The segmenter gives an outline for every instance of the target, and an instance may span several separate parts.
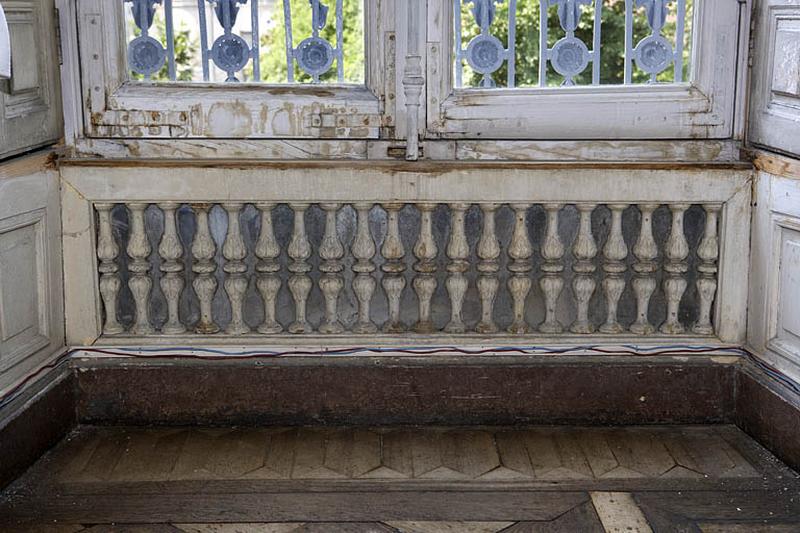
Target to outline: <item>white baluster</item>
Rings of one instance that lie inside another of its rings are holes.
[[[161,329],[164,334],[180,334],[186,331],[185,326],[180,322],[179,313],[179,306],[180,298],[185,283],[182,274],[184,269],[181,259],[183,255],[183,249],[177,233],[176,218],[176,211],[180,204],[176,202],[166,202],[157,204],[164,214],[164,231],[158,248],[159,254],[162,259],[160,269],[164,275],[159,282],[167,303],[168,319]]]
[[[353,333],[364,334],[369,334],[377,331],[377,326],[370,320],[370,303],[376,287],[376,282],[372,274],[377,269],[372,259],[376,252],[376,247],[369,229],[369,214],[372,204],[368,203],[358,203],[353,205],[357,213],[357,228],[355,238],[351,246],[351,253],[356,260],[352,266],[355,276],[353,280],[353,290],[358,301],[358,318],[352,329]]]
[[[214,259],[216,251],[216,247],[211,235],[208,216],[211,204],[191,204],[196,214],[196,221],[197,227],[191,249],[194,261],[191,269],[196,275],[192,285],[197,295],[200,306],[200,316],[194,330],[200,334],[213,334],[219,332],[219,326],[214,322],[212,314],[212,301],[217,288],[217,281],[214,275],[217,267]]]
[[[255,204],[261,214],[261,228],[258,241],[256,244],[255,253],[258,259],[256,266],[257,278],[256,285],[262,298],[264,307],[264,319],[257,329],[258,333],[270,335],[281,332],[283,328],[276,320],[276,298],[281,285],[281,279],[277,274],[280,270],[280,264],[277,259],[280,254],[280,248],[274,233],[272,218],[272,212],[276,203],[264,203]]]
[[[597,204],[581,204],[576,206],[579,212],[579,231],[573,246],[573,255],[576,260],[572,268],[575,275],[572,284],[573,291],[576,299],[576,318],[570,328],[571,332],[579,334],[590,334],[595,331],[595,327],[589,320],[589,304],[596,287],[594,276],[596,269],[594,262],[597,252],[597,245],[592,233],[591,222],[591,215]]]
[[[513,305],[513,320],[507,331],[513,334],[525,334],[531,330],[525,320],[525,302],[531,287],[531,280],[529,274],[532,269],[532,262],[531,257],[533,252],[526,225],[526,212],[531,204],[512,204],[511,206],[515,213],[515,222],[511,241],[508,250],[508,254],[511,259],[508,265],[508,269],[511,273],[508,282],[508,287],[512,297]]]
[[[150,270],[149,255],[151,251],[151,247],[145,231],[144,212],[149,204],[143,203],[128,203],[131,215],[130,226],[131,224],[130,237],[127,248],[127,253],[132,259],[128,267],[131,274],[128,284],[135,303],[135,319],[132,332],[137,335],[147,335],[152,334],[154,330],[150,323],[149,314],[149,303],[152,284],[149,274]]]
[[[307,261],[311,254],[311,246],[306,234],[305,225],[305,213],[309,206],[307,203],[289,205],[294,210],[294,223],[292,237],[287,252],[292,261],[287,268],[292,274],[287,282],[295,304],[295,320],[288,327],[289,332],[295,334],[308,333],[313,329],[306,317],[306,303],[312,287],[311,279],[307,274],[312,268]]]
[[[654,210],[659,206],[655,204],[643,204],[639,206],[641,214],[641,223],[639,236],[634,246],[633,251],[637,260],[632,266],[636,274],[632,284],[637,304],[637,318],[630,328],[631,332],[640,335],[648,335],[655,332],[655,328],[649,321],[648,315],[650,300],[656,287],[655,273],[657,269],[656,260],[658,253],[657,245],[653,237],[652,226],[652,218]]]
[[[382,286],[387,295],[389,310],[389,317],[382,329],[386,333],[400,333],[405,331],[405,327],[400,320],[400,304],[402,293],[406,283],[403,273],[406,267],[403,261],[405,251],[400,237],[399,226],[399,212],[403,205],[398,203],[382,204],[387,213],[387,234],[381,248],[381,253],[385,261],[381,268],[384,273],[382,281]]]
[[[418,298],[419,306],[419,318],[413,329],[419,333],[430,333],[434,331],[434,326],[431,319],[431,300],[437,285],[435,274],[437,266],[435,261],[438,251],[432,232],[432,212],[437,204],[422,203],[417,205],[421,216],[419,237],[413,249],[414,254],[418,261],[414,265],[414,270],[419,273],[414,277],[413,286]]]
[[[672,204],[670,208],[672,215],[672,222],[670,235],[667,241],[665,253],[667,261],[664,266],[665,275],[664,286],[664,291],[667,304],[667,318],[659,330],[663,333],[673,335],[684,333],[685,329],[679,320],[679,305],[687,286],[687,282],[684,276],[688,270],[687,258],[689,253],[689,247],[684,232],[684,215],[690,204]]]
[[[98,213],[98,225],[97,256],[100,262],[98,269],[100,273],[99,287],[105,312],[105,319],[103,329],[103,335],[112,335],[122,333],[124,329],[117,319],[117,305],[118,295],[121,287],[121,283],[118,273],[119,268],[116,262],[119,252],[119,248],[113,236],[111,221],[111,210],[115,204],[107,203],[99,203],[94,205]]]
[[[627,208],[627,204],[611,204],[609,207],[612,217],[610,232],[603,250],[604,261],[603,268],[605,275],[602,285],[606,299],[606,322],[600,326],[600,332],[608,334],[621,334],[625,329],[618,321],[618,304],[625,287],[624,271],[628,270],[624,262],[629,252],[622,233],[622,219],[623,211]]]
[[[481,236],[477,246],[477,254],[480,260],[477,266],[477,270],[480,274],[477,281],[477,287],[481,302],[481,320],[476,326],[475,331],[482,334],[490,334],[498,332],[498,328],[493,319],[493,312],[494,304],[499,285],[498,273],[499,269],[500,244],[496,236],[495,223],[495,215],[498,204],[482,204],[481,208],[483,215],[483,224]]]
[[[341,273],[344,267],[341,260],[344,254],[344,249],[338,237],[336,221],[336,214],[341,205],[334,203],[319,204],[326,214],[326,220],[324,236],[319,251],[321,260],[320,269],[322,273],[319,284],[325,300],[325,318],[319,329],[322,334],[335,334],[345,330],[338,318],[338,312],[337,308],[339,295],[344,286],[344,281]]]
[[[228,230],[223,246],[223,255],[226,260],[223,269],[227,275],[223,285],[231,306],[231,320],[225,330],[228,335],[241,335],[249,332],[251,328],[244,322],[243,310],[245,294],[248,286],[248,280],[246,276],[247,266],[243,261],[247,255],[247,250],[241,232],[239,216],[243,207],[243,203],[224,203],[223,207],[227,213],[228,223]]]
[[[469,248],[465,228],[465,213],[470,204],[464,203],[454,203],[449,205],[451,210],[451,233],[446,252],[450,261],[447,267],[449,275],[446,281],[446,287],[451,301],[451,317],[449,323],[445,326],[445,331],[452,334],[464,333],[466,329],[462,316],[463,301],[468,287],[468,281],[465,275],[469,268],[468,258],[469,254]]]
[[[544,295],[545,303],[545,318],[538,330],[543,333],[553,334],[563,332],[563,327],[558,321],[556,315],[558,299],[563,289],[564,282],[562,276],[564,268],[562,261],[564,250],[558,231],[558,213],[564,204],[543,204],[547,215],[547,224],[541,252],[544,260],[541,269],[543,273],[539,283]]]
[[[698,268],[698,278],[696,284],[700,300],[698,321],[693,328],[694,333],[702,335],[713,335],[713,328],[710,317],[711,311],[717,288],[716,276],[718,271],[717,263],[719,252],[717,232],[718,217],[721,206],[716,204],[709,204],[704,206],[706,217],[704,235],[697,250],[697,254],[700,261]]]

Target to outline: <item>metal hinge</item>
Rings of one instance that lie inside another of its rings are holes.
[[[753,8],[751,12],[748,37],[747,65],[749,69],[753,66],[755,45],[755,35],[757,24],[757,9]]]
[[[54,9],[55,13],[55,33],[57,50],[57,58],[59,66],[63,66],[63,56],[61,35],[60,20],[60,14],[59,10],[56,6]]]

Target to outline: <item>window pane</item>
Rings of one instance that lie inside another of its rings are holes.
[[[177,81],[296,83],[331,83],[364,84],[364,0],[120,0],[125,6],[129,72],[132,79],[162,82]]]
[[[460,87],[551,87],[555,86],[657,83],[680,83],[688,81],[694,0],[454,0],[455,50],[455,86]]]

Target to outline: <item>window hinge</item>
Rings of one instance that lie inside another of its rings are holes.
[[[757,10],[752,8],[751,13],[748,36],[748,40],[747,63],[748,68],[752,68],[754,60],[755,42],[756,38],[757,18]]]
[[[56,6],[54,9],[55,15],[55,28],[56,48],[57,58],[59,66],[63,66],[63,54],[61,34],[60,21],[60,14],[59,10]]]

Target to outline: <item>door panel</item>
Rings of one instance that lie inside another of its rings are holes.
[[[755,15],[755,44],[753,52],[752,90],[750,112],[750,141],[761,146],[774,149],[797,156],[800,152],[800,70],[800,0],[763,0],[757,4]]]
[[[49,150],[16,159],[0,164],[0,275],[0,393],[62,348],[64,343],[60,200],[58,171],[48,168]]]
[[[770,150],[756,152],[756,172],[751,251],[751,281],[748,314],[748,342],[753,351],[800,383],[800,160],[800,41],[800,0],[763,0],[757,3],[754,14],[755,28],[751,78],[749,143]]]
[[[7,20],[11,46],[11,79],[3,81],[0,96],[0,159],[36,147],[53,143],[61,137],[63,128],[59,88],[57,36],[54,0],[0,0]]]

